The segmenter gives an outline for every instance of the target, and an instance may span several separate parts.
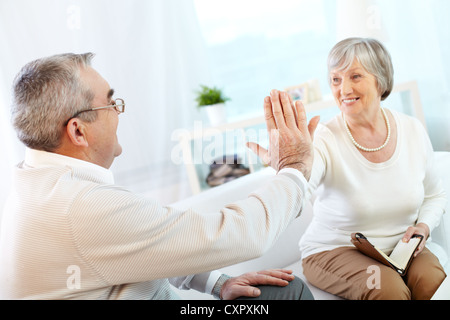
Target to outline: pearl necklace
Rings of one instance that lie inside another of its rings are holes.
[[[354,138],[351,133],[348,125],[345,119],[345,115],[343,115],[343,117],[347,132],[354,145],[359,149],[366,152],[376,152],[381,150],[386,147],[390,140],[391,134],[391,129],[390,125],[389,120],[383,108],[381,108],[381,110],[386,122],[388,132],[387,134],[387,138],[384,144],[381,146],[377,148],[373,148],[373,149],[363,147],[359,144],[358,144]]]

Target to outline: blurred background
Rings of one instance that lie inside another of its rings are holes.
[[[227,104],[227,121],[231,122],[262,115],[262,100],[273,88],[282,89],[315,79],[323,98],[330,95],[327,79],[326,59],[329,51],[337,41],[350,36],[374,37],[384,42],[393,57],[396,83],[414,80],[418,82],[422,102],[431,140],[436,151],[450,151],[450,4],[447,0],[227,0],[0,0],[0,136],[0,209],[11,185],[11,169],[24,158],[24,146],[18,141],[10,123],[11,86],[15,76],[24,64],[40,57],[66,52],[92,52],[96,54],[93,65],[116,91],[116,97],[126,99],[126,112],[121,116],[118,135],[124,151],[111,167],[117,183],[137,192],[144,193],[167,205],[191,195],[185,167],[171,160],[171,154],[178,144],[173,133],[180,129],[190,130],[196,121],[206,121],[204,112],[196,107],[195,94],[201,84],[219,87],[230,100]]]

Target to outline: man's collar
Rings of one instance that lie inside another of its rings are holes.
[[[104,181],[113,184],[114,180],[112,172],[109,170],[93,163],[55,153],[32,149],[30,148],[26,148],[25,154],[25,158],[24,165],[30,167],[35,168],[53,166],[61,166],[80,169],[85,170],[93,171],[97,173],[102,176]]]

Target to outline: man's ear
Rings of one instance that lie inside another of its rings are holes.
[[[84,147],[88,147],[89,146],[86,133],[87,128],[85,124],[77,118],[70,119],[66,127],[66,132],[71,142],[76,146]]]

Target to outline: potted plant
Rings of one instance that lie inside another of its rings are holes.
[[[196,101],[198,107],[206,110],[208,117],[210,121],[212,126],[223,124],[226,120],[225,103],[230,100],[229,98],[224,96],[222,90],[215,87],[209,87],[201,84],[200,89],[197,93]]]

